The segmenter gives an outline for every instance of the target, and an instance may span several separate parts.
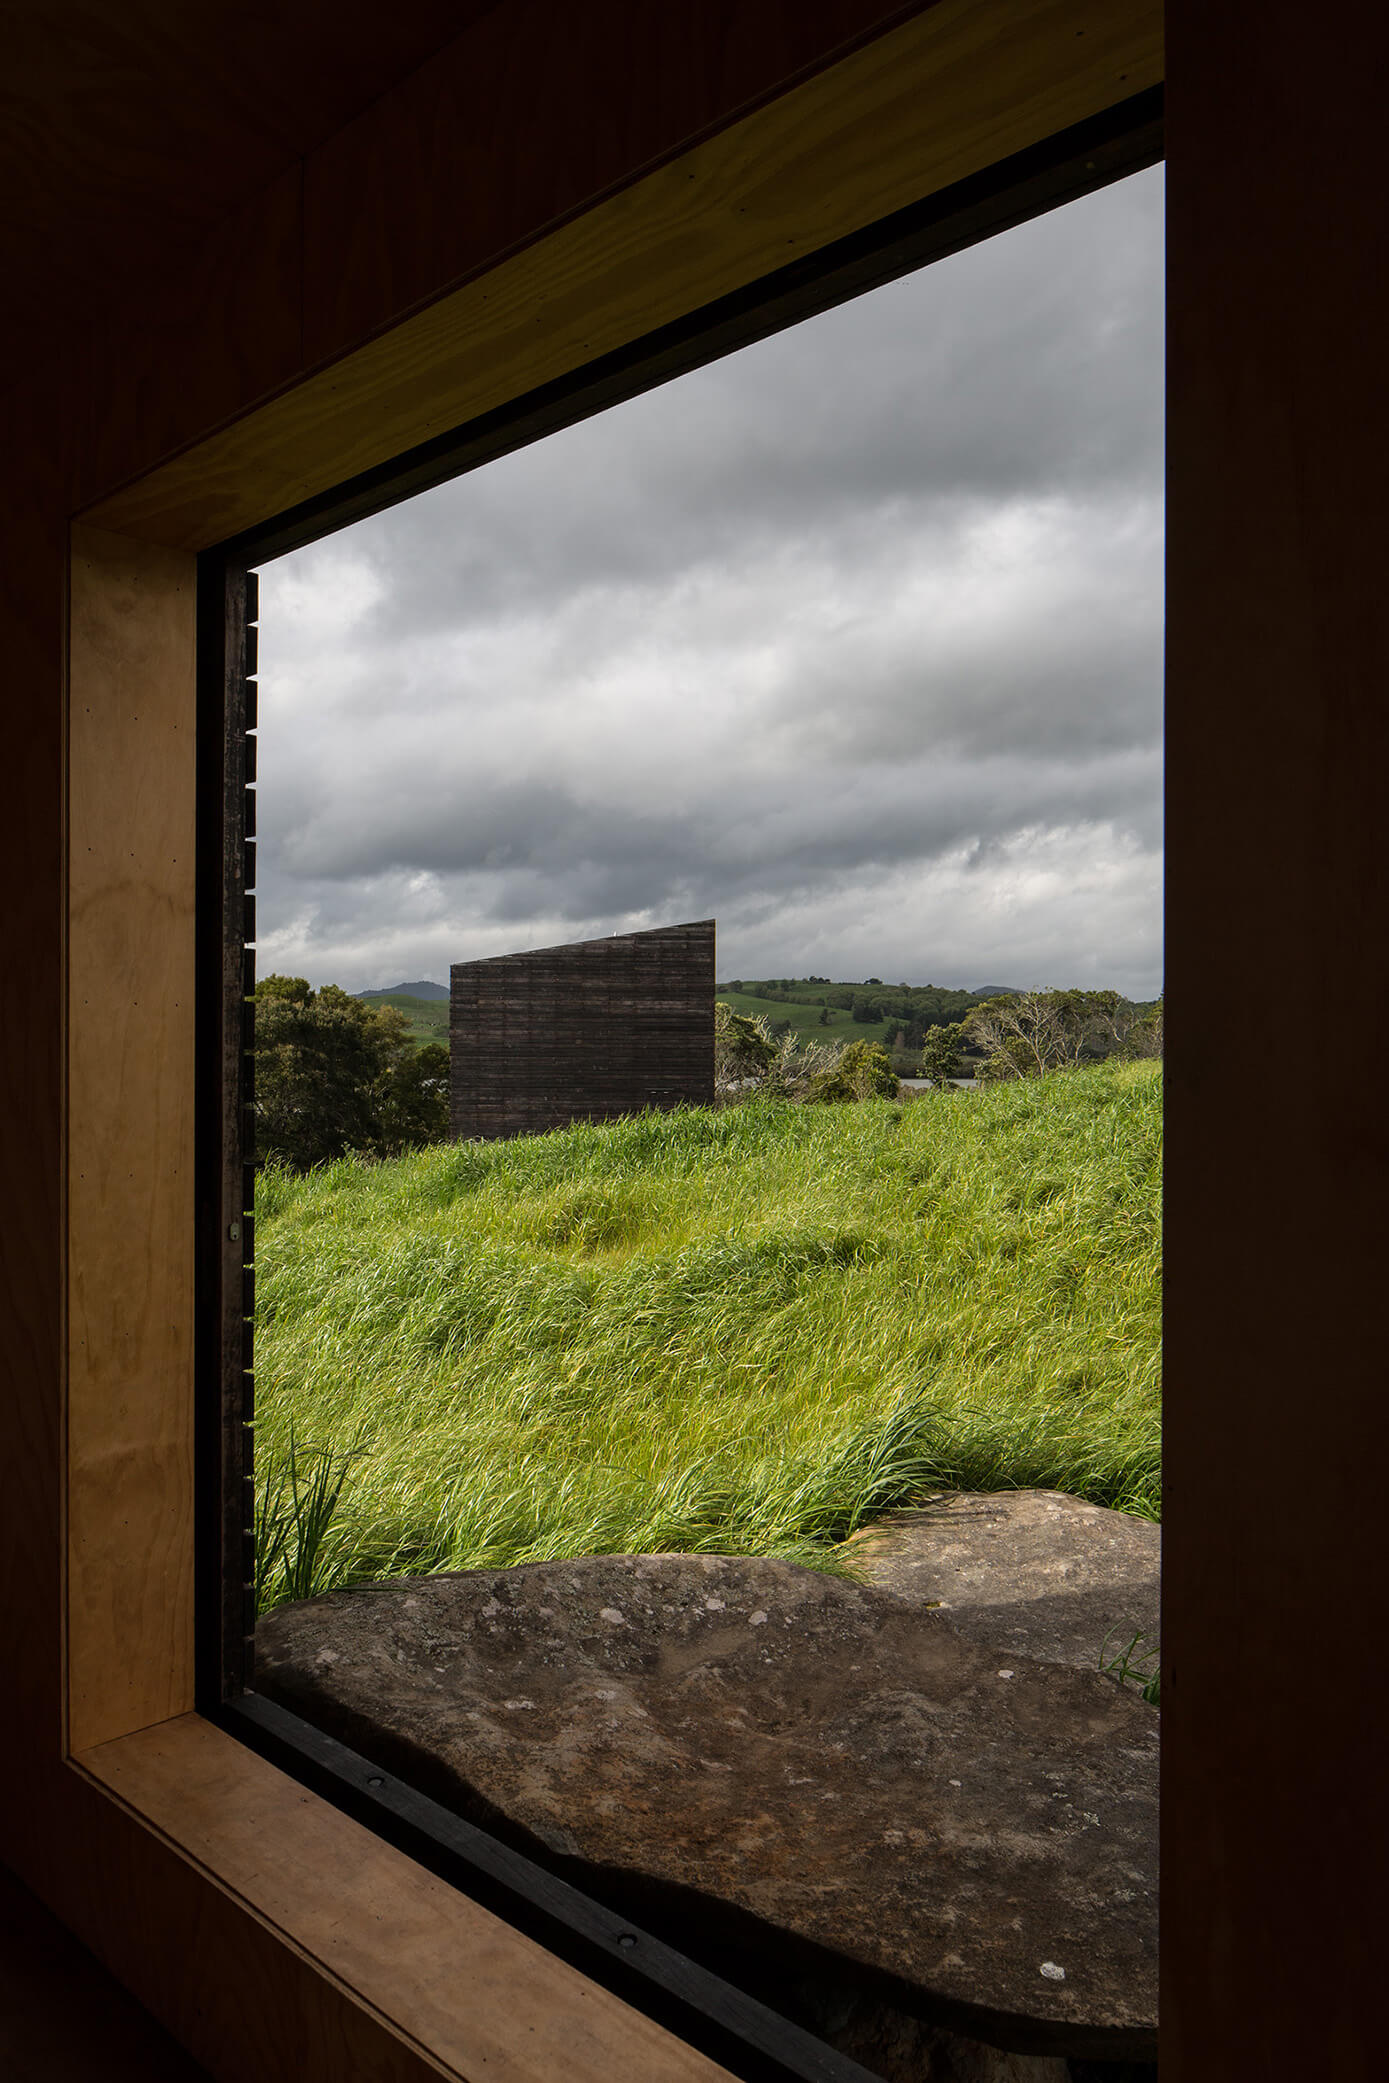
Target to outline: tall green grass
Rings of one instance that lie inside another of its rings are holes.
[[[919,1100],[811,1107],[772,1102],[654,1114],[509,1142],[442,1145],[388,1164],[344,1160],[301,1178],[270,1169],[258,1182],[257,1452],[268,1539],[301,1481],[315,1545],[306,1562],[293,1529],[261,1588],[264,1602],[383,1575],[617,1551],[703,1550],[773,1554],[833,1567],[833,1545],[871,1517],[936,1487],[1050,1486],[1155,1517],[1158,1511],[1160,1075],[1153,1065],[1112,1066]],[[335,1511],[321,1524],[321,1498],[340,1480]]]

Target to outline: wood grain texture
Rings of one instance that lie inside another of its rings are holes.
[[[34,2083],[212,2083],[207,2071],[195,2063],[8,1870],[0,1866],[0,2075]]]
[[[65,577],[70,489],[141,477],[173,446],[204,451],[145,522],[150,541],[193,501],[176,549],[266,514],[324,471],[330,480],[513,385],[514,390],[782,258],[898,201],[1145,85],[1156,59],[1153,8],[940,2],[959,36],[904,57],[897,98],[889,67],[818,85],[819,101],[685,169],[695,193],[682,201],[675,165],[633,188],[586,246],[557,247],[494,315],[485,281],[436,333],[373,343],[371,365],[348,358],[304,389],[304,427],[288,396],[242,440],[225,429],[265,387],[298,383],[292,337],[304,288],[292,208],[258,260],[251,195],[264,195],[350,111],[399,85],[409,40],[465,23],[465,8],[403,0],[392,19],[308,0],[266,13],[181,11],[157,0],[123,8],[34,4],[29,73],[8,15],[7,76],[35,100],[12,130],[20,169],[7,220],[32,272],[4,274],[18,314],[4,344],[17,393],[5,436],[7,637],[20,798],[7,828],[15,1017],[7,1023],[5,1363],[13,1399],[4,1467],[6,1582],[22,1586],[8,1631],[4,1840],[26,1877],[153,2011],[227,2083],[411,2083],[440,2074],[568,2076],[574,2018],[612,2076],[705,2077],[711,2069],[606,1999],[486,1949],[487,1977],[437,1947],[436,1926],[373,1840],[332,1834],[340,1819],[285,1781],[271,1798],[241,1748],[184,1720],[106,1745],[96,1771],[126,1778],[120,1797],[61,1762],[64,1291],[62,1286]],[[179,560],[89,536],[81,546],[104,607],[76,629],[75,708],[87,684],[107,687],[111,778],[101,774],[99,721],[74,716],[72,1166],[74,1180],[71,1641],[78,1743],[186,1706],[190,1404],[179,1296],[188,1180],[182,1163],[190,920],[173,871],[180,819],[192,811],[176,741],[175,681],[191,701],[191,626],[161,722],[132,700],[140,664],[179,652]],[[326,265],[313,292],[324,352],[359,348],[351,326],[394,319],[393,298],[440,291],[429,271],[453,266],[443,208],[415,241],[405,234],[415,174],[404,174],[388,212],[399,272],[351,281],[335,309]],[[486,96],[492,129],[482,180],[501,187],[528,75],[521,62]],[[140,833],[102,827],[115,775],[143,785],[163,771]],[[121,299],[91,354],[68,338],[74,318]],[[145,1225],[135,1288],[126,1282],[136,1240],[104,1226],[108,1206]],[[413,144],[450,178],[464,169],[445,135]],[[635,99],[675,107],[682,89],[650,76],[631,83]],[[107,910],[130,932],[124,996]],[[390,1950],[397,1923],[421,1950],[415,1963]],[[424,2046],[426,2032],[472,2067],[448,2067]],[[1101,36],[1077,67],[1077,18]],[[333,237],[343,242],[353,214],[345,189]],[[244,128],[268,110],[269,151]],[[221,470],[200,510],[197,479]],[[387,1918],[366,1884],[381,1874]]]
[[[305,347],[308,360],[335,355],[648,170],[844,52],[853,41],[880,33],[938,0],[933,0],[660,0],[585,0],[511,0],[475,22],[445,50],[309,157],[305,167]]]
[[[0,257],[9,293],[21,307],[39,255],[23,245],[39,220],[66,259],[61,282],[25,312],[31,325],[66,310],[61,347],[86,353],[85,395],[93,406],[80,502],[84,506],[283,388],[315,362],[343,352],[688,143],[860,37],[935,0],[757,0],[590,1],[580,10],[564,0],[430,0],[364,27],[356,6],[337,7],[308,69],[323,0],[298,0],[257,33],[254,11],[237,11],[238,63],[200,72],[195,57],[232,34],[219,3],[200,9],[196,26],[171,19],[168,0],[142,0],[118,21],[94,22],[88,0],[60,0],[92,57],[73,92],[81,131],[52,109],[31,128],[32,156],[13,171],[28,208],[0,224]],[[21,125],[35,92],[35,53],[19,41],[1,89]],[[162,81],[180,113],[169,129],[144,120]],[[103,109],[93,89],[103,64],[123,85]],[[0,385],[16,340],[0,334]],[[412,71],[410,58],[443,40],[445,46]],[[124,150],[144,123],[145,156]],[[160,181],[174,189],[169,208],[158,214]],[[94,328],[84,343],[72,321],[84,315]],[[354,117],[334,132],[333,109]]]
[[[211,1876],[336,1987],[350,1989],[363,2009],[416,2053],[427,2051],[435,2073],[488,2083],[605,2083],[627,2075],[649,2083],[720,2083],[726,2073],[354,1822],[327,1806],[229,1736],[192,1715],[87,1752],[76,1763]],[[286,2052],[282,2065],[256,2074],[332,2076],[319,2053],[303,2071]],[[179,2036],[218,2073],[228,2073],[180,2022]],[[355,2066],[339,2071],[356,2079],[369,2071]]]
[[[70,1741],[78,1749],[181,1712],[192,1704],[192,1461],[194,777],[195,572],[188,556],[81,528],[74,532],[71,580],[69,795],[69,1141],[68,1650]]]
[[[0,1034],[6,1100],[0,1112],[0,1404],[4,1412],[5,1450],[0,1457],[0,1582],[6,1589],[5,1711],[0,1716],[0,1772],[7,1787],[33,1789],[35,1759],[59,1756],[63,1559],[64,1204],[65,790],[65,677],[68,541],[64,494],[63,399],[50,370],[41,373],[25,396],[0,397],[0,453],[4,458],[5,495],[0,510],[5,539],[0,565],[9,804],[0,831],[6,906],[6,959],[0,966]],[[0,1800],[0,1824],[9,1830],[28,1802]]]
[[[584,1121],[611,1120],[649,1108],[713,1104],[714,1088],[715,921],[709,920],[452,965],[450,1001],[450,1135],[489,1138],[538,1133]]]
[[[1384,775],[1389,766],[1389,597],[1384,574],[1383,484],[1389,449],[1389,291],[1383,271],[1382,81],[1389,63],[1389,20],[1382,10],[1335,0],[1315,20],[1295,5],[1173,0],[1169,111],[1168,1074],[1165,1406],[1162,1995],[1164,2083],[1319,2076],[1368,2083],[1386,2068],[1380,1985],[1389,1799],[1384,1767],[1383,1514],[1377,1479],[1389,1449],[1384,1350],[1384,1210],[1389,1201],[1389,1142],[1374,1059],[1356,1056],[1356,1037],[1382,1034],[1389,1016]],[[1289,989],[1328,1012],[1339,1059],[1333,1075],[1290,1083],[1281,1051],[1244,1053],[1237,1074],[1223,1074],[1203,1042],[1201,1008]]]
[[[407,75],[498,0],[418,0],[387,10],[363,0],[202,0],[195,10],[173,0],[6,0],[0,103],[0,278],[23,327],[6,327],[0,343],[0,384],[42,337],[56,347],[112,303],[126,302],[127,322],[138,332],[141,303],[220,244],[222,219],[379,98],[385,86]]]
[[[432,2083],[448,2070],[406,2040],[221,1882],[215,1872],[189,1858],[157,1827],[83,1771],[48,1760],[30,1779],[42,1803],[42,1828],[28,1830],[21,1867],[28,1884],[134,1996],[221,2083],[370,2083]]]
[[[296,164],[218,220],[215,234],[143,291],[136,325],[124,303],[104,315],[74,342],[81,357],[80,391],[84,418],[79,503],[131,472],[131,459],[166,456],[292,381],[302,368],[302,168]]]
[[[189,550],[206,547],[565,373],[896,209],[974,173],[1162,79],[1161,9],[1150,0],[939,0],[936,6],[578,218],[95,507],[88,520]]]

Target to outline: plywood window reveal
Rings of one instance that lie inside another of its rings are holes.
[[[818,2010],[766,1960],[753,1973],[701,1917],[644,1916],[641,1890],[585,1894],[567,1876],[565,1855],[471,1809],[418,1746],[272,1680],[264,1646],[258,1688],[255,1643],[256,1511],[254,1485],[254,1031],[259,564],[709,358],[1152,161],[1160,149],[1159,109],[1146,94],[1005,168],[877,226],[696,316],[677,336],[657,335],[435,442],[204,552],[199,563],[200,750],[198,1459],[202,1474],[198,1678],[202,1713],[571,1964],[738,2074],[863,2083],[889,2055],[869,2036],[834,2047],[804,2021]],[[706,920],[451,966],[451,1135],[489,1140],[707,1099],[713,1088],[714,921]],[[983,2002],[963,1985],[935,2001],[911,2060],[944,2059],[965,2039],[1038,2064],[1039,2080],[1066,2057],[1146,2060],[1153,2048],[1144,2018],[1078,2031],[1060,2015],[1039,2025],[1022,1998]],[[310,1483],[339,1481],[326,1456],[306,1479],[304,1510],[317,1510]],[[725,1608],[724,1585],[710,1579],[702,1605]],[[625,1621],[618,1588],[602,1613]],[[903,2017],[915,2000],[902,1982]]]
[[[72,961],[70,1283],[65,1684],[70,1835],[91,1873],[89,1931],[193,2046],[252,2075],[366,2073],[690,2077],[833,2074],[825,2052],[658,1940],[446,1811],[404,1780],[244,1691],[252,1361],[245,1005],[251,902],[255,562],[865,287],[1152,159],[1160,148],[1155,97],[1121,106],[1161,77],[1160,13],[1136,0],[1081,46],[1061,0],[1022,0],[991,13],[946,0],[623,189],[319,369],[286,369],[283,386],[252,407],[238,394],[209,433],[183,427],[165,463],[152,442],[111,473],[74,537]],[[196,1927],[210,1940],[191,1981],[166,1940]],[[83,840],[102,825],[111,858],[83,873]],[[103,963],[99,915],[109,900],[119,961]],[[88,1153],[111,1153],[110,1178],[82,1178]],[[116,1178],[129,1222],[111,1224],[109,1187]]]

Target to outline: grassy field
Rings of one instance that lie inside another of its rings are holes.
[[[867,1519],[932,1487],[1054,1486],[1155,1517],[1158,1513],[1160,1073],[1149,1065],[1111,1066],[969,1092],[823,1108],[769,1102],[641,1117],[509,1142],[443,1145],[389,1164],[342,1161],[304,1178],[268,1171],[258,1188],[257,1452],[264,1514],[267,1600],[385,1574],[622,1550],[761,1551],[834,1567],[834,1544]],[[302,1520],[342,1489],[327,1536],[296,1566],[286,1455],[294,1438]]]
[[[848,1010],[829,1008],[829,1024],[821,1025],[819,1016],[822,1009],[818,1003],[766,999],[749,993],[722,989],[717,995],[740,1013],[765,1016],[769,1021],[788,1021],[799,1037],[820,1042],[828,1039],[882,1041],[891,1028],[899,1028],[903,1023],[899,1020],[855,1024]]]

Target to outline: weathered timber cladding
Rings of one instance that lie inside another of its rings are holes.
[[[454,1138],[511,1136],[683,1104],[709,1104],[713,1098],[715,921],[709,920],[451,966],[450,1045],[451,1132]]]

